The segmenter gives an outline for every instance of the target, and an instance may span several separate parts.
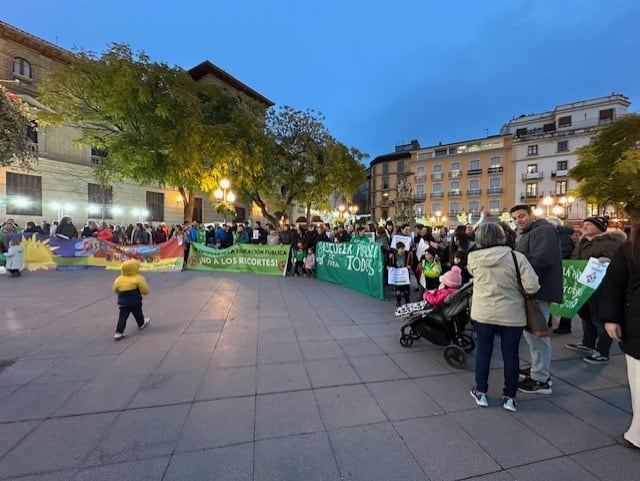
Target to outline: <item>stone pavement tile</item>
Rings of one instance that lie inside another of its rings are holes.
[[[389,304],[380,302],[380,306],[383,306],[384,309],[380,310],[368,310],[364,309],[360,310],[356,309],[350,310],[349,314],[352,320],[357,324],[363,326],[369,324],[376,324],[387,323],[394,319],[393,314],[393,310],[389,308]]]
[[[426,377],[414,379],[414,382],[435,402],[446,412],[453,412],[462,410],[466,410],[476,406],[469,395],[469,392],[473,384],[473,374],[469,380],[466,376],[458,374],[446,374],[448,375]]]
[[[83,382],[59,382],[50,384],[28,384],[21,388],[16,390],[8,396],[2,400],[2,409],[0,409],[0,422],[28,420],[46,418],[55,413],[68,398],[82,386]]]
[[[181,434],[173,439],[179,439],[175,450],[183,452],[247,442],[254,440],[255,396],[238,398],[224,399],[194,403],[191,409]]]
[[[193,402],[197,390],[203,377],[203,373],[199,371],[191,371],[193,372],[163,373],[155,374],[147,378],[140,387],[138,391],[128,405],[127,408],[148,407],[189,402]]]
[[[406,444],[430,479],[447,480],[457,480],[499,471],[502,469],[481,446],[466,432],[465,427],[460,425],[449,415],[436,416],[414,420],[407,420],[394,423],[396,429]]]
[[[574,461],[569,457],[562,457],[543,461],[509,469],[508,471],[516,480],[521,481],[559,480],[566,481],[597,481],[600,479],[610,479],[608,478],[597,478]]]
[[[630,414],[632,414],[631,397],[629,389],[626,385],[625,387],[612,388],[594,391],[591,391],[591,394],[625,411]]]
[[[361,330],[359,326],[351,324],[352,325],[328,325],[327,328],[333,338],[337,340],[355,338],[360,338],[367,337],[365,333]]]
[[[261,394],[297,390],[309,389],[311,385],[304,366],[301,361],[296,363],[286,363],[258,365],[257,370],[257,393]]]
[[[387,423],[333,430],[329,432],[329,436],[342,478],[357,481],[386,481],[393,480],[412,481],[424,481],[427,477],[392,425]]]
[[[523,425],[518,419],[523,413],[513,414],[504,410],[499,404],[493,408],[487,409],[473,409],[450,414],[470,436],[475,439],[490,456],[504,468],[530,463],[562,455],[562,453],[540,435]]]
[[[21,358],[36,350],[46,342],[48,337],[44,334],[28,331],[17,334],[13,331],[1,337],[2,341],[0,344],[0,359],[12,359]]]
[[[6,386],[23,385],[35,379],[62,361],[62,359],[26,359],[17,359],[14,364],[6,367],[0,372],[0,386]]]
[[[210,400],[231,397],[243,396],[256,394],[256,381],[257,375],[255,366],[244,366],[242,367],[210,368],[205,372],[200,385],[196,394],[196,400]]]
[[[101,371],[100,377],[118,377],[116,378],[131,376],[136,377],[151,374],[161,362],[167,351],[159,349],[155,352],[149,352],[146,350],[142,350],[136,345],[131,349],[127,350]],[[129,341],[125,338],[118,343],[124,343]],[[115,342],[111,340],[108,342]]]
[[[332,336],[326,328],[320,324],[321,325],[296,325],[295,329],[295,333],[297,338],[299,342],[310,341],[319,341],[332,340]]]
[[[80,465],[104,432],[117,416],[116,412],[107,414],[100,414],[51,419],[45,421],[18,443],[16,447],[5,456],[0,464],[0,476],[16,476],[74,468]]]
[[[54,415],[60,416],[95,413],[111,411],[117,411],[125,408],[141,386],[146,380],[148,376],[138,376],[134,377],[98,377],[91,381],[85,384],[70,397],[66,401]]]
[[[72,357],[64,359],[49,369],[32,381],[35,383],[45,383],[75,381],[87,381],[95,378],[98,374],[115,360],[116,355],[109,355],[105,356],[92,356]]]
[[[323,425],[312,390],[256,396],[256,405],[255,438],[260,439],[324,431]]]
[[[276,331],[269,335],[277,337],[280,332],[284,337],[289,331],[293,330],[293,324],[286,314],[281,312],[271,317],[266,317],[260,314],[257,324],[257,328],[259,337],[264,337],[263,335],[272,331]],[[285,341],[280,341],[276,340],[275,342],[287,342]],[[273,342],[271,339],[269,342]]]
[[[38,421],[29,421],[27,422],[6,423],[0,424],[0,458],[3,456],[12,448],[28,433],[41,423]]]
[[[338,481],[344,479],[339,473],[326,432],[292,436],[259,441],[255,443],[255,464],[254,481]]]
[[[312,340],[298,343],[305,359],[308,360],[323,359],[340,358],[346,356],[337,341],[333,340]]]
[[[398,353],[421,352],[434,348],[434,345],[424,342],[418,341],[410,348],[406,348],[400,345],[399,341],[400,337],[399,330],[397,335],[392,335],[376,336],[371,338],[382,350],[384,352],[388,354]]]
[[[53,338],[44,344],[34,350],[29,352],[25,357],[28,358],[38,359],[57,358],[78,355],[82,352],[85,346],[92,341],[86,340],[81,340],[73,339],[63,336],[64,337]]]
[[[166,473],[162,481],[253,481],[253,443],[182,453],[177,453],[173,455]]]
[[[573,360],[553,362],[551,368],[553,377],[564,381],[583,390],[587,391],[615,387],[619,387],[620,383],[614,381],[608,378],[603,375],[603,370],[601,366],[592,366],[581,360]]]
[[[454,369],[449,367],[445,363],[442,353],[433,351],[429,352],[412,351],[398,354],[389,354],[392,360],[410,377],[419,377],[446,374],[450,374]]]
[[[258,342],[258,363],[265,364],[284,362],[297,362],[303,360],[301,352],[297,342],[272,343],[266,344]]]
[[[256,344],[248,345],[224,344],[218,343],[211,359],[209,367],[230,367],[251,366],[255,366],[257,361],[257,348]]]
[[[571,458],[579,465],[592,474],[598,479],[609,481],[628,481],[638,479],[638,467],[640,464],[640,450],[627,448],[619,445],[609,447],[573,455]]]
[[[179,337],[177,342],[173,345],[165,357],[156,369],[156,373],[176,373],[176,372],[204,370],[207,366],[216,346],[218,333],[203,333],[197,334],[183,335]]]
[[[552,403],[550,398],[539,398],[528,402],[519,404],[519,411],[518,420],[527,426],[565,454],[575,453],[606,446],[611,444],[611,438],[584,421],[573,416],[568,412]]]
[[[399,332],[399,328],[390,324],[386,322],[376,322],[372,323],[358,324],[364,333],[368,336],[373,337],[378,336],[393,335]]]
[[[85,466],[91,466],[136,460],[148,459],[172,453],[176,445],[178,438],[188,414],[190,405],[185,404],[142,409],[135,409],[122,412],[100,439],[85,461]]]
[[[293,327],[289,327],[285,328],[276,328],[272,329],[264,330],[258,333],[258,344],[290,343],[297,342],[295,331]]]
[[[105,331],[98,339],[93,339],[82,347],[77,353],[78,356],[95,356],[118,355],[130,348],[130,342],[113,342],[113,336],[115,328],[115,322],[112,327],[114,328],[108,332]]]
[[[32,475],[24,477],[20,477],[18,481],[68,481],[74,478],[75,474],[75,470],[64,470],[62,471],[51,471],[36,475]]]
[[[378,403],[388,418],[393,421],[421,417],[443,414],[443,410],[411,380],[399,380],[397,381],[381,382],[368,384],[367,387]]]
[[[351,364],[363,382],[370,382],[403,379],[408,376],[404,373],[387,354],[380,355],[356,357],[350,359]]]
[[[74,481],[110,481],[114,480],[123,481],[162,481],[166,469],[170,459],[169,455],[147,460],[140,460],[129,462],[86,468],[79,471]]]
[[[480,476],[476,476],[465,478],[465,481],[515,481],[516,479],[509,474],[508,471],[500,471]]]
[[[572,395],[559,397],[549,397],[549,401],[570,413],[575,417],[583,421],[610,436],[614,437],[625,431],[630,423],[631,417],[628,413],[592,395],[585,393],[572,394]]]
[[[382,354],[383,352],[378,345],[374,343],[371,339],[364,337],[358,337],[360,338],[340,339],[337,341],[348,357],[352,358],[360,356],[365,356],[378,354]]]
[[[221,333],[220,333],[218,342],[225,345],[244,346],[256,346],[258,341],[258,334],[255,326],[249,326],[245,325],[237,327],[229,325],[229,321],[227,324]]]
[[[346,326],[354,326],[353,322],[348,314],[346,313],[340,308],[334,306],[330,307],[324,308],[318,311],[318,315],[325,326],[329,327]]]
[[[321,387],[336,386],[359,383],[360,379],[348,360],[344,358],[337,358],[335,359],[312,360],[306,362],[307,371],[313,388]]]
[[[381,422],[388,420],[378,406],[375,400],[364,385],[354,385],[331,388],[327,388],[315,390],[315,394],[324,424],[327,429],[331,429]]]
[[[187,334],[204,333],[221,332],[222,331],[226,321],[225,319],[211,319],[208,318],[204,319],[197,319],[191,322],[185,330],[184,332]]]

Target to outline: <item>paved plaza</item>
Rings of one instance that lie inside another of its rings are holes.
[[[518,413],[505,412],[500,405],[502,378],[500,355],[496,352],[490,383],[490,409],[477,408],[468,393],[473,381],[474,355],[462,371],[446,365],[442,349],[420,339],[408,350],[398,344],[400,321],[393,319],[395,303],[376,300],[349,289],[311,279],[200,272],[146,274],[152,292],[144,301],[144,313],[153,319],[148,329],[139,332],[130,318],[124,341],[113,342],[117,307],[110,285],[118,272],[82,271],[25,273],[19,280],[0,275],[0,372],[0,480],[50,481],[151,480],[361,481],[418,480],[638,480],[640,454],[615,444],[614,438],[628,427],[631,410],[623,355],[616,348],[608,366],[590,366],[580,360],[578,353],[561,348],[578,336],[554,336],[553,395],[519,395]]]

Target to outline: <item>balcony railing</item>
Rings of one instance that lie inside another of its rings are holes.
[[[488,173],[490,174],[501,173],[504,171],[503,166],[493,166],[488,169]]]
[[[460,178],[462,175],[462,171],[460,170],[454,170],[449,172],[449,178]]]
[[[426,197],[426,194],[424,193],[418,193],[414,195],[414,201],[419,202],[424,201]]]
[[[522,179],[523,181],[532,180],[542,180],[543,178],[543,172],[527,172],[522,174]]]
[[[554,177],[566,177],[568,174],[568,169],[564,169],[560,170],[561,169],[553,171],[552,170],[551,176]]]
[[[448,191],[448,197],[460,197],[462,194],[463,193],[459,190],[450,190],[452,191]]]
[[[430,198],[442,198],[443,196],[443,192],[433,192],[430,194]]]
[[[415,175],[415,181],[418,182],[422,182],[424,181],[426,177],[425,174],[417,174],[419,175]]]
[[[478,169],[469,169],[467,170],[467,174],[471,176],[474,175],[478,175],[482,174],[482,169],[480,168]]]
[[[442,180],[443,178],[443,174],[442,172],[438,172],[436,173],[432,173],[431,176],[432,180]]]
[[[544,197],[542,193],[534,193],[528,192],[526,193],[522,193],[520,197],[522,199],[520,200],[527,199],[536,199],[540,197],[540,198]]]
[[[487,190],[487,192],[489,195],[502,194],[504,191],[505,190],[501,187],[492,187]]]
[[[472,196],[481,195],[482,193],[482,189],[471,189],[467,190],[467,196]]]

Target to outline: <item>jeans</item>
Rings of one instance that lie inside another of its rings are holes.
[[[519,371],[519,356],[518,352],[521,336],[523,331],[523,327],[511,327],[475,322],[475,330],[477,337],[476,371],[475,375],[476,390],[485,393],[488,391],[488,381],[495,334],[500,336],[501,349],[504,365],[504,380],[503,395],[507,396],[515,399],[518,385]]]
[[[582,344],[595,349],[603,356],[609,356],[609,351],[613,340],[607,334],[602,323],[598,322],[597,315],[597,300],[590,299],[584,307],[578,312],[582,320],[583,332],[583,337]]]
[[[126,326],[127,319],[129,316],[129,314],[133,314],[138,326],[141,327],[144,323],[144,318],[142,310],[142,303],[127,305],[119,305],[119,316],[117,325],[116,330],[117,333],[124,333]]]
[[[543,383],[547,381],[550,376],[550,367],[552,348],[550,337],[537,337],[525,330],[523,336],[529,347],[531,362],[531,366],[530,377],[534,380]],[[546,319],[550,312],[550,303],[546,301],[539,301],[539,306]]]

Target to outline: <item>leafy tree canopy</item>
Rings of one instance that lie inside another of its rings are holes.
[[[33,161],[37,159],[34,153],[35,144],[27,137],[27,129],[30,124],[32,117],[26,104],[19,99],[16,95],[10,93],[0,84],[0,167],[12,165],[17,166],[21,168],[28,169]]]
[[[604,206],[611,204],[616,205],[623,205],[626,213],[633,221],[640,221],[640,184],[638,180],[640,176],[640,114],[627,114],[615,120],[610,124],[600,129],[595,138],[591,143],[577,150],[578,158],[578,164],[569,172],[570,176],[578,181],[578,192],[580,197],[597,205]]]

